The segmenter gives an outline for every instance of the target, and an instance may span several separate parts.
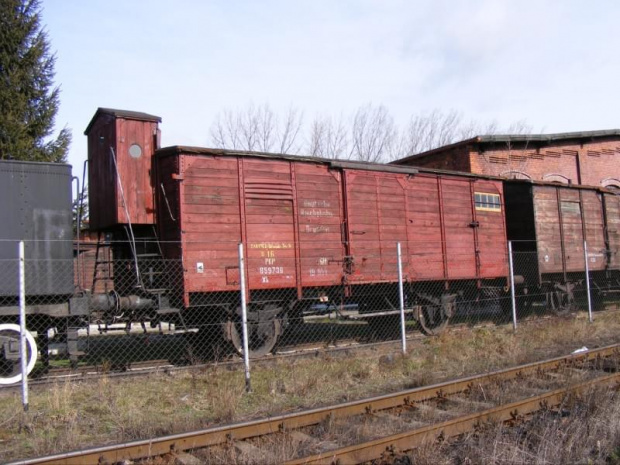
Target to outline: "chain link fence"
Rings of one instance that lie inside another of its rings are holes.
[[[27,367],[32,379],[57,371],[75,372],[84,370],[103,372],[128,370],[160,364],[196,365],[246,356],[248,390],[251,359],[300,351],[316,351],[324,348],[395,341],[404,352],[408,339],[440,334],[452,325],[507,324],[538,316],[590,312],[590,321],[597,310],[616,305],[616,297],[620,291],[620,271],[606,266],[613,251],[589,251],[584,242],[581,257],[561,257],[545,255],[543,248],[550,245],[530,242],[511,242],[512,254],[482,255],[468,247],[415,241],[373,244],[348,256],[346,249],[329,251],[319,242],[302,250],[283,242],[242,243],[233,241],[204,244],[198,243],[123,242],[104,237],[98,242],[72,244],[73,260],[37,260],[28,257],[51,255],[33,253],[37,247],[67,247],[67,243],[26,242],[24,257],[20,267],[19,242],[4,241],[3,248],[14,248],[15,260],[4,260],[0,269],[0,381],[3,388],[22,381],[20,325],[20,307],[25,311]],[[25,298],[20,300],[20,269],[24,272]]]

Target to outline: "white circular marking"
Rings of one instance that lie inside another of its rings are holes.
[[[27,374],[30,374],[36,362],[38,354],[36,343],[34,338],[30,332],[26,330],[26,341],[30,350],[30,359],[27,365]],[[22,372],[12,377],[0,377],[0,385],[7,385],[16,383],[22,381]],[[5,331],[12,331],[17,333],[18,340],[19,340],[20,330],[20,326],[16,324],[4,323],[6,324],[0,324],[0,332]]]

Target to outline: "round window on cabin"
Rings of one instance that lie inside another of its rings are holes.
[[[139,144],[133,143],[129,148],[129,154],[132,158],[136,159],[141,157],[142,153],[142,149]]]

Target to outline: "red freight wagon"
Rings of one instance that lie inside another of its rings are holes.
[[[237,248],[239,241],[245,245],[249,299],[255,310],[277,320],[290,310],[289,318],[300,315],[318,300],[342,302],[343,287],[348,301],[357,301],[361,313],[367,317],[384,316],[399,305],[396,299],[397,264],[396,243],[401,242],[404,274],[409,283],[408,298],[415,315],[429,333],[442,327],[454,311],[457,298],[467,292],[470,297],[485,287],[501,288],[506,285],[507,266],[501,181],[470,176],[321,159],[186,147],[169,147],[157,151],[159,237],[163,245],[181,240],[164,253],[167,258],[181,258],[183,262],[181,306],[192,309],[188,316],[220,320],[223,312],[233,317],[238,297],[239,277]],[[359,298],[373,294],[373,302],[360,303]],[[280,323],[275,323],[273,333],[280,332]],[[236,336],[231,326],[229,337],[234,340]]]
[[[114,273],[105,272],[102,259],[96,258],[93,286],[101,280],[113,280],[115,294],[96,303],[100,309],[116,322],[115,309],[125,308],[154,323],[163,318],[198,328],[223,328],[224,337],[240,347],[238,243],[244,244],[252,355],[270,351],[287,323],[302,322],[304,315],[315,312],[319,302],[353,318],[385,323],[398,315],[397,261],[396,244],[401,242],[407,312],[429,333],[440,332],[456,309],[458,299],[476,302],[489,295],[497,296],[506,285],[507,267],[502,181],[479,176],[367,163],[357,163],[304,157],[177,146],[158,148],[158,117],[146,114],[99,108],[88,128],[91,200],[100,213],[90,223],[100,234],[100,244],[108,241],[113,251]]]

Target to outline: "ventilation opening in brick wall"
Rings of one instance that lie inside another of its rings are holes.
[[[496,156],[489,156],[489,161],[490,163],[503,164],[507,164],[508,162],[507,158],[506,157]]]

